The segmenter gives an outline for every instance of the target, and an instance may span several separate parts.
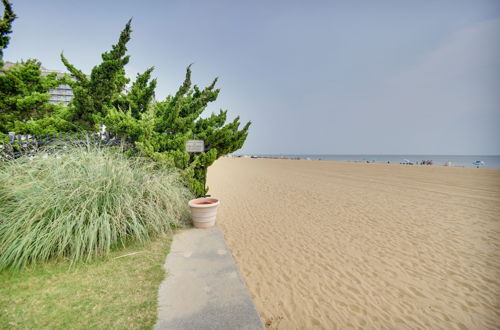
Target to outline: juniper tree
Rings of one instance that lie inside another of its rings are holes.
[[[47,122],[53,127],[58,126],[73,130],[96,131],[103,123],[110,132],[133,141],[141,153],[161,163],[176,167],[182,170],[191,190],[198,196],[204,195],[207,190],[205,186],[206,170],[217,158],[241,148],[247,136],[250,122],[240,129],[239,117],[226,124],[227,111],[222,111],[207,118],[200,118],[208,104],[216,100],[220,90],[215,88],[217,78],[208,87],[201,89],[191,83],[191,65],[187,69],[185,79],[176,94],[158,102],[154,101],[156,80],[151,78],[153,67],[149,68],[143,74],[139,73],[127,92],[126,86],[130,81],[125,75],[125,66],[129,60],[126,45],[130,39],[131,25],[130,20],[121,33],[117,44],[108,52],[102,54],[102,62],[93,68],[89,77],[74,66],[61,54],[61,59],[75,81],[69,82],[73,89],[74,96],[67,111],[63,111],[50,122],[47,118],[37,121],[42,126]],[[204,139],[207,152],[191,155],[184,150],[187,139]]]
[[[6,133],[13,130],[17,133],[54,133],[59,130],[64,129],[64,125],[71,125],[66,122],[64,124],[58,123],[54,114],[59,113],[62,117],[64,109],[59,105],[49,103],[50,95],[48,91],[65,82],[65,78],[57,78],[56,73],[53,73],[43,76],[41,70],[41,64],[38,60],[31,59],[3,69],[3,74],[0,75],[0,133]],[[36,120],[42,120],[44,125],[40,122]]]
[[[113,107],[122,111],[131,111],[131,115],[136,119],[140,119],[142,114],[146,112],[150,107],[154,98],[156,85],[157,83],[156,79],[151,79],[151,74],[155,67],[151,67],[141,74],[137,74],[136,79],[130,88],[129,92],[125,94],[121,94],[117,99],[112,102]]]
[[[150,80],[153,68],[138,76],[129,93],[123,95],[112,102],[113,107],[109,107],[106,115],[103,121],[110,131],[135,141],[138,148],[146,155],[160,162],[182,169],[192,191],[199,196],[204,195],[207,191],[205,184],[207,169],[217,158],[235,151],[241,148],[247,136],[250,122],[240,129],[239,116],[226,125],[227,111],[222,110],[217,114],[213,114],[207,118],[201,117],[208,104],[216,100],[220,91],[216,86],[217,78],[208,86],[202,89],[191,83],[191,66],[187,66],[185,79],[175,94],[167,96],[165,100],[152,104],[156,80]],[[202,139],[205,143],[206,151],[199,154],[190,154],[185,151],[186,142],[190,139]]]
[[[98,129],[99,124],[101,124],[109,109],[113,106],[113,102],[120,98],[129,80],[125,75],[124,67],[129,61],[129,56],[125,54],[127,50],[126,45],[130,39],[131,29],[131,22],[130,19],[121,33],[117,44],[112,46],[111,50],[102,54],[102,62],[92,69],[90,76],[88,76],[74,66],[61,53],[61,60],[73,77],[74,81],[70,82],[74,95],[70,107],[71,121],[77,124],[80,128],[91,131]]]
[[[49,103],[50,96],[49,91],[57,86],[66,82],[66,77],[58,78],[55,73],[42,76],[41,63],[34,59],[20,62],[6,68],[2,62],[3,51],[9,43],[12,30],[12,23],[16,18],[10,2],[6,0],[2,0],[4,8],[4,14],[0,22],[0,69],[2,73],[0,77],[0,136],[10,131],[14,131],[18,133],[54,133],[60,130],[66,130],[69,123],[57,118],[64,118],[64,110],[61,106]]]
[[[11,37],[9,36],[12,32],[12,23],[16,18],[16,16],[12,9],[12,4],[7,0],[2,0],[4,8],[4,12],[3,17],[0,21],[0,68],[3,64],[3,51],[7,46]]]
[[[198,196],[205,195],[209,187],[205,187],[205,181],[208,167],[219,157],[235,151],[241,148],[247,136],[250,122],[240,129],[239,116],[226,125],[227,110],[212,115],[207,118],[200,117],[209,103],[216,100],[220,90],[215,88],[217,78],[210,85],[203,89],[191,84],[191,68],[189,65],[184,81],[175,95],[167,96],[165,100],[157,102],[150,108],[115,108],[110,110],[105,120],[106,125],[110,131],[131,139],[135,141],[138,148],[146,155],[158,162],[176,167],[182,170],[192,192]],[[190,139],[202,139],[205,143],[206,151],[198,154],[190,154],[185,151],[186,142]],[[137,90],[147,90],[146,84],[142,83],[142,88]]]
[[[215,88],[217,79],[204,89],[200,89],[197,85],[192,86],[191,79],[191,66],[188,66],[183,84],[174,96],[168,96],[165,101],[159,102],[155,105],[154,120],[154,137],[151,141],[155,153],[160,153],[162,158],[174,163],[176,167],[185,169],[190,177],[190,188],[197,195],[204,195],[208,189],[205,185],[207,169],[218,158],[241,148],[248,134],[249,122],[240,130],[239,116],[230,123],[226,124],[227,112],[222,110],[217,114],[212,114],[207,118],[200,117],[209,103],[217,99],[220,89]],[[185,145],[188,139],[202,139],[205,143],[206,152],[191,155],[184,151]]]

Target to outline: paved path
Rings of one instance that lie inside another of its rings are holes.
[[[210,229],[189,229],[175,235],[165,266],[167,277],[160,285],[159,298],[159,317],[154,329],[263,329],[263,325],[255,308],[254,304],[240,275],[231,254],[226,245],[221,230],[216,226]]]

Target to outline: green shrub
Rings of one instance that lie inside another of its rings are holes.
[[[18,269],[30,264],[54,258],[66,258],[72,262],[89,260],[96,256],[106,255],[110,250],[131,240],[147,241],[157,235],[182,225],[190,217],[186,201],[191,197],[175,169],[158,168],[155,164],[139,158],[130,158],[117,151],[88,146],[72,148],[32,159],[24,158],[2,164],[0,168],[0,270],[9,267]]]

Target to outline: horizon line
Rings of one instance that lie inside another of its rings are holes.
[[[404,154],[388,154],[366,153],[357,153],[352,154],[344,153],[328,153],[324,154],[308,153],[230,153],[236,155],[258,155],[281,156],[301,156],[305,155],[324,156],[365,156],[369,155],[370,156],[376,155],[377,156],[493,156],[500,157],[500,154],[414,154],[410,153]]]

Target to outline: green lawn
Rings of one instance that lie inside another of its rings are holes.
[[[147,245],[133,245],[119,251],[113,251],[108,258],[85,264],[81,263],[70,268],[68,263],[55,263],[47,265],[30,267],[20,272],[4,271],[0,273],[0,328],[16,328],[87,329],[91,328],[104,329],[137,329],[150,328],[155,324],[157,313],[157,297],[159,284],[165,276],[163,265],[171,244],[171,237],[162,237]]]

